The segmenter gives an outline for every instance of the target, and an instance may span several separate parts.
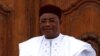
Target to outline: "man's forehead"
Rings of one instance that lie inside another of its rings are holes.
[[[41,19],[46,19],[44,20],[48,19],[51,20],[60,18],[56,15],[51,13],[47,13],[43,14],[40,18]]]
[[[41,17],[58,17],[58,15],[51,13],[45,13],[40,16]]]

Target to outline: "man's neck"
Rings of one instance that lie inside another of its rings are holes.
[[[46,39],[54,39],[58,37],[60,33],[58,34],[57,34],[54,36],[49,36],[51,37],[45,36]]]

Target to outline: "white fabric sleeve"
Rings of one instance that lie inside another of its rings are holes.
[[[23,47],[20,43],[19,46],[19,56],[30,56],[24,47],[24,45]]]
[[[81,48],[77,54],[74,55],[76,56],[96,56],[96,52],[95,51],[91,46],[90,44],[87,44],[85,45]]]

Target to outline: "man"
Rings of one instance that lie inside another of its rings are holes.
[[[76,39],[73,37],[61,34],[60,32],[61,16],[61,9],[55,6],[51,5],[45,5],[47,6],[43,6],[42,9],[41,7],[39,12],[40,20],[40,28],[43,35],[41,36],[34,37],[26,41],[19,44],[19,52],[20,50],[19,56],[96,56],[94,49],[92,48],[90,44],[86,43]]]

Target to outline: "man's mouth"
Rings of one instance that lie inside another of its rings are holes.
[[[52,28],[44,28],[44,30],[52,30]]]
[[[45,29],[45,31],[52,31],[52,29]]]
[[[45,31],[49,32],[53,30],[51,29],[45,29]]]

